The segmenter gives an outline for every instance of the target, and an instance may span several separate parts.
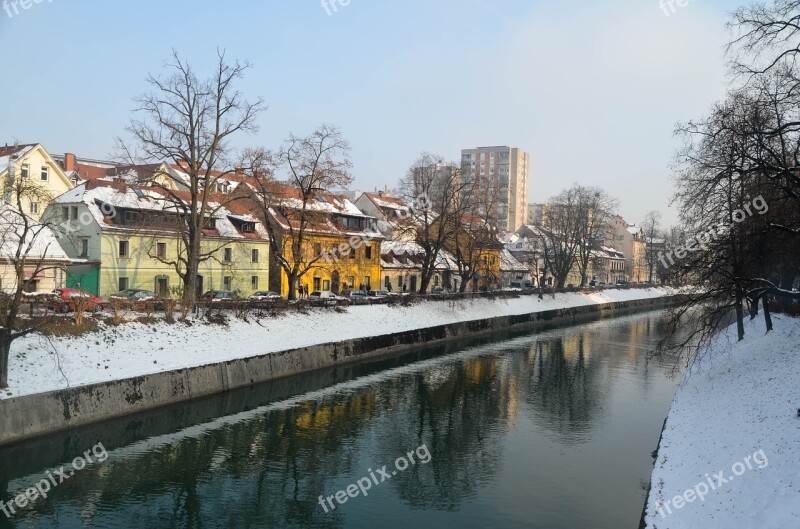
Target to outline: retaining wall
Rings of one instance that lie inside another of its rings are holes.
[[[674,296],[592,305],[450,324],[379,336],[362,338],[295,349],[242,359],[55,391],[0,400],[0,445],[10,444],[27,439],[117,417],[140,412],[252,385],[307,373],[328,367],[368,361],[390,356],[396,356],[420,347],[452,340],[513,329],[535,328],[540,325],[559,323],[572,323],[603,317],[663,308],[674,302]]]

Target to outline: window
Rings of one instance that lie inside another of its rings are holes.
[[[251,276],[251,289],[256,290],[259,288],[259,277],[257,276]]]
[[[129,287],[129,279],[126,277],[120,277],[118,281],[118,291],[121,292],[127,290]]]
[[[169,293],[169,280],[168,276],[157,276],[155,279],[155,291],[158,295],[162,297],[166,297]]]
[[[40,177],[41,181],[48,181],[49,179],[49,168],[47,167],[43,167],[41,168]]]
[[[314,277],[313,280],[313,290],[317,291],[320,290],[321,282],[321,278],[319,277]]]
[[[216,219],[212,218],[206,218],[204,222],[204,228],[207,229],[216,229]]]
[[[230,248],[226,248],[224,249],[223,258],[223,262],[226,263],[231,263],[232,259],[232,249]]]
[[[89,239],[87,238],[82,238],[79,240],[80,246],[80,257],[84,258],[88,257],[89,251]]]
[[[231,290],[232,282],[232,277],[230,276],[224,276],[223,279],[223,290],[227,290],[227,291]]]
[[[314,247],[314,257],[316,258],[321,257],[322,253],[321,244],[317,243],[315,243],[313,249]]]
[[[331,281],[329,280],[323,280],[323,290],[328,291],[331,289]]]
[[[124,214],[125,222],[126,224],[130,224],[135,223],[138,219],[138,215],[136,211],[125,210],[125,216]]]
[[[370,276],[366,276],[365,278],[364,287],[365,285],[365,290],[370,290],[371,288],[371,280]]]
[[[255,232],[255,223],[253,222],[246,222],[242,224],[242,231],[246,233],[251,233]]]
[[[28,178],[29,176],[29,164],[22,164],[21,169],[21,177],[24,178]]]
[[[352,260],[356,260],[358,257],[358,250],[354,248],[352,248],[352,250],[350,253],[350,259]]]
[[[372,258],[372,248],[370,245],[366,245],[368,246],[365,246],[365,259],[367,260],[371,260]]]
[[[30,210],[32,214],[38,214],[39,212],[39,204],[35,202],[32,202],[30,205]]]
[[[69,207],[62,207],[62,220],[67,221],[70,219],[70,211]]]
[[[72,213],[72,219],[74,220],[78,220],[78,211],[79,211],[77,206],[73,206],[71,209]]]
[[[391,289],[391,281],[389,276],[385,276],[384,282],[386,290],[387,289]]]
[[[252,263],[259,263],[259,250],[257,249],[252,249],[251,254],[251,259]]]
[[[119,241],[118,246],[118,254],[119,258],[128,258],[129,256],[129,241]]]
[[[349,276],[348,279],[349,288],[351,288],[351,289],[355,287],[355,280],[354,276]]]
[[[166,257],[167,251],[167,247],[166,243],[160,242],[158,242],[156,246],[156,253],[157,257],[161,259],[165,259]]]

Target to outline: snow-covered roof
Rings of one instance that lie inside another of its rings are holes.
[[[53,231],[46,225],[40,223],[27,216],[29,230],[22,240],[24,230],[23,223],[25,217],[23,213],[7,204],[0,204],[0,257],[8,259],[15,257],[20,244],[24,245],[22,252],[23,258],[27,260],[36,260],[45,259],[49,261],[57,261],[70,262],[70,259],[59,244]]]
[[[38,144],[29,144],[25,145],[19,145],[15,147],[0,147],[0,169],[0,173],[5,172],[9,167],[12,156],[17,156],[17,159],[21,159],[33,150]]]
[[[111,222],[105,213],[119,209],[152,212],[177,213],[176,205],[157,188],[143,187],[132,187],[119,183],[94,182],[82,184],[56,198],[53,204],[85,204],[99,226],[103,229],[137,231],[142,230],[141,226],[130,227]],[[215,229],[220,237],[229,238],[246,238],[232,221],[255,223],[255,233],[259,238],[268,239],[268,233],[261,222],[251,215],[239,212],[234,213],[229,209],[235,205],[222,206],[217,202],[209,201],[208,208],[215,220]]]
[[[500,254],[500,261],[501,271],[528,271],[528,267],[520,262],[513,256],[509,250],[503,249]]]

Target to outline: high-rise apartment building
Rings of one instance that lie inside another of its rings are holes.
[[[461,164],[464,177],[476,183],[472,195],[481,213],[487,214],[500,230],[513,232],[528,222],[528,203],[529,155],[522,149],[503,146],[496,146],[462,150]]]

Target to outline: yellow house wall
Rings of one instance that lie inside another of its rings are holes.
[[[100,296],[106,296],[119,292],[119,278],[128,277],[128,288],[134,289],[155,290],[157,276],[167,276],[170,289],[182,287],[182,281],[173,267],[149,255],[155,255],[157,242],[167,243],[167,259],[174,259],[179,253],[181,246],[179,238],[167,236],[162,237],[155,235],[135,235],[107,232],[101,236]],[[269,244],[265,241],[233,241],[226,244],[219,240],[209,239],[204,246],[204,251],[219,248],[214,258],[201,263],[199,273],[203,278],[203,290],[222,290],[226,276],[231,278],[231,289],[245,298],[258,290],[268,290],[268,270]],[[129,258],[120,258],[118,249],[120,240],[127,240],[129,244]],[[231,263],[223,263],[224,247],[233,249]],[[259,249],[259,263],[251,263],[251,249]],[[258,285],[254,288],[251,284],[253,275],[258,278]]]
[[[340,280],[340,292],[351,289],[349,279],[352,275],[355,289],[366,284],[368,276],[370,289],[379,289],[381,277],[380,256],[380,240],[362,241],[355,251],[356,258],[341,253],[340,245],[344,244],[349,246],[349,239],[336,237],[325,237],[312,235],[306,237],[306,242],[302,249],[302,262],[311,262],[316,256],[315,244],[319,244],[323,255],[299,281],[300,285],[307,285],[309,293],[315,290],[315,278],[319,278],[319,290],[328,290],[334,287],[334,274],[338,272]],[[287,297],[289,293],[289,283],[287,274],[281,269],[281,295]],[[366,260],[366,246],[371,247],[371,258]],[[326,282],[330,282],[330,287],[325,289]],[[291,243],[287,242],[285,246],[289,247]],[[286,252],[290,257],[292,252]]]
[[[37,282],[36,289],[36,293],[46,293],[51,292],[57,288],[63,287],[66,276],[64,268],[60,266],[53,268],[48,268],[41,271],[39,275],[35,278]],[[0,262],[0,292],[8,292],[16,290],[17,282],[16,271],[14,266],[7,262]]]
[[[22,199],[22,212],[36,220],[40,219],[50,200],[56,198],[74,187],[57,162],[52,159],[42,147],[38,146],[18,161],[15,173],[16,177],[22,177],[22,165],[28,165],[29,180],[41,187],[49,196],[49,200],[38,202],[38,211],[34,213],[30,199]],[[41,167],[47,167],[49,172],[47,181],[41,180]],[[0,174],[0,181],[5,184],[8,174],[7,169]]]

